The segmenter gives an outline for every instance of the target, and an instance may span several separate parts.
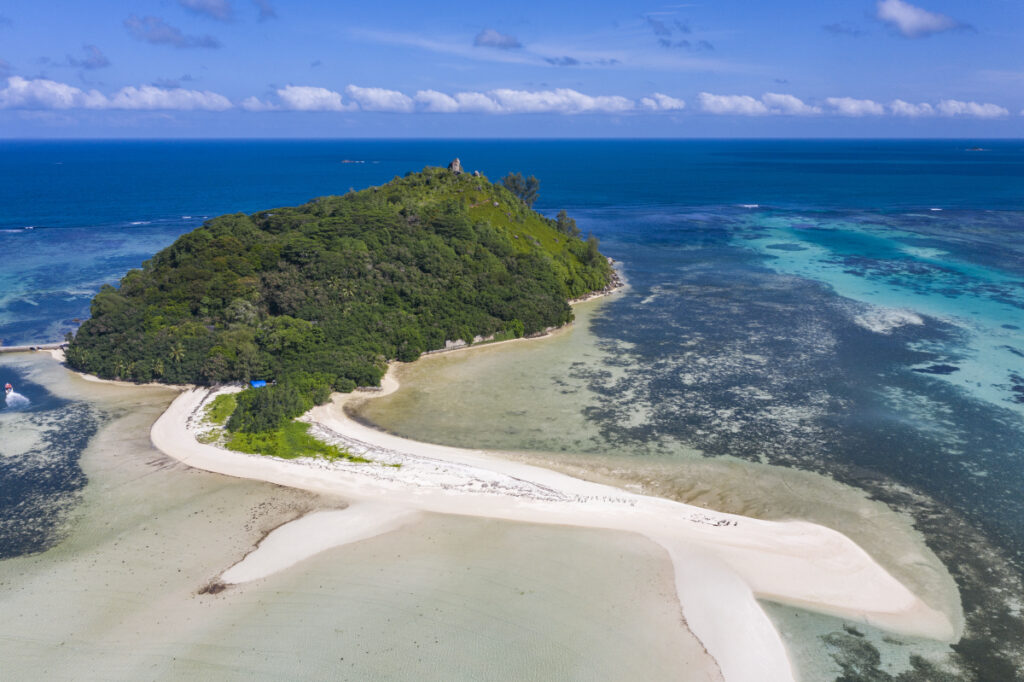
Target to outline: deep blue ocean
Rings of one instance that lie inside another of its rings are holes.
[[[460,157],[464,166],[496,179],[513,170],[541,178],[538,210],[550,215],[565,208],[602,241],[602,250],[622,263],[631,287],[592,328],[635,368],[624,380],[596,370],[587,379],[608,401],[587,416],[624,446],[657,436],[677,438],[711,455],[729,455],[827,473],[909,513],[961,585],[969,632],[958,650],[975,680],[1019,679],[1012,654],[1024,651],[1024,322],[1024,141],[815,141],[391,141],[1,142],[0,150],[0,337],[3,345],[59,340],[87,315],[90,296],[210,216],[267,209],[385,182],[395,176]],[[18,490],[65,495],[80,482],[73,468],[33,483],[30,472],[18,471]],[[21,509],[9,465],[0,465],[0,513]],[[651,405],[647,424],[621,426],[636,400]],[[39,545],[0,536],[0,557]],[[0,381],[19,381],[17,367],[0,364]],[[42,409],[59,410],[32,387]]]

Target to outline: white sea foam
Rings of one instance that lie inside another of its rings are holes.
[[[759,208],[759,204],[753,203],[751,204],[740,204],[741,207],[751,209]]]
[[[924,325],[924,320],[912,310],[875,307],[870,308],[854,317],[854,321],[860,326],[876,333],[889,334],[897,328],[908,325]]]

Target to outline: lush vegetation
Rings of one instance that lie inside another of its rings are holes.
[[[204,422],[217,426],[224,426],[237,407],[237,398],[236,394],[230,393],[223,393],[218,395],[206,406]]]
[[[539,184],[535,178],[509,180],[518,193],[482,178],[429,167],[376,188],[316,199],[302,206],[222,216],[185,235],[123,278],[118,289],[107,285],[94,297],[89,318],[70,342],[66,356],[71,367],[107,378],[207,385],[261,378],[273,382],[269,387],[239,393],[227,427],[236,433],[270,433],[327,397],[331,390],[349,391],[359,385],[377,385],[390,359],[411,361],[425,351],[444,347],[447,340],[528,335],[572,320],[566,300],[606,286],[611,272],[594,238],[582,242],[573,221],[563,214],[551,221],[530,209]]]
[[[370,460],[353,455],[346,450],[319,440],[308,433],[310,425],[300,421],[288,421],[278,428],[257,433],[235,432],[230,434],[225,445],[230,450],[253,454],[260,454],[290,459],[298,457],[322,457],[329,460],[344,459],[356,462],[369,462]]]
[[[353,455],[346,449],[320,441],[308,433],[310,425],[302,422],[286,421],[279,426],[254,433],[238,431],[234,432],[225,432],[224,428],[237,406],[240,393],[221,393],[205,406],[204,423],[213,427],[199,436],[202,443],[220,443],[231,450],[252,454],[262,454],[290,459],[298,457],[321,457],[329,460],[344,459],[356,462],[369,462],[370,460]]]

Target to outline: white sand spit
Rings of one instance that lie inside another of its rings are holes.
[[[417,511],[391,505],[364,502],[354,504],[345,509],[314,512],[278,527],[267,535],[253,552],[223,573],[221,583],[239,584],[267,577],[329,549],[374,537],[396,529],[416,519],[419,515]]]
[[[195,467],[234,476],[256,479],[342,497],[354,504],[388,505],[400,511],[410,510],[637,532],[664,546],[675,564],[679,599],[688,624],[730,682],[793,679],[794,675],[779,634],[754,598],[764,598],[861,621],[896,632],[954,642],[960,636],[948,615],[931,609],[846,536],[822,526],[804,522],[771,522],[718,512],[576,479],[550,470],[505,459],[494,453],[422,443],[387,434],[348,418],[343,406],[353,396],[335,395],[331,403],[315,408],[305,416],[320,437],[330,439],[370,459],[372,463],[285,460],[231,452],[195,440],[202,405],[212,396],[210,391],[190,390],[179,396],[152,427],[153,444],[170,456]],[[252,555],[254,566],[266,565],[276,555],[297,550],[275,543],[267,548],[267,560]],[[242,562],[225,574],[226,581],[259,574]],[[397,382],[390,372],[377,395],[396,390]],[[339,528],[333,537],[344,537],[346,532]]]

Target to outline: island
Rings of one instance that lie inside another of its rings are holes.
[[[516,173],[495,184],[453,162],[448,168],[429,168],[363,191],[317,199],[299,207],[222,216],[191,232],[94,298],[91,317],[69,341],[65,359],[72,368],[108,380],[185,385],[149,433],[154,445],[172,458],[198,469],[291,487],[345,501],[345,508],[310,513],[273,530],[254,548],[197,591],[209,595],[269,577],[323,551],[391,532],[433,513],[636,533],[659,545],[673,565],[680,616],[717,666],[711,675],[731,682],[796,679],[781,635],[757,600],[765,599],[868,623],[898,634],[954,642],[964,630],[958,601],[938,604],[912,592],[851,539],[833,529],[799,520],[771,521],[720,512],[584,480],[484,451],[424,443],[385,433],[351,417],[351,403],[399,390],[394,368],[424,353],[539,337],[573,320],[572,302],[615,289],[621,282],[593,236],[585,239],[564,210],[552,220],[532,210],[539,182]]]
[[[253,452],[257,444],[280,443],[291,419],[326,401],[332,391],[348,392],[359,386],[377,386],[391,360],[410,362],[426,352],[467,344],[530,336],[572,321],[569,301],[608,288],[616,276],[593,236],[582,240],[575,222],[563,211],[553,220],[531,209],[539,182],[516,173],[495,184],[479,173],[463,173],[457,158],[448,168],[431,167],[367,190],[313,200],[301,206],[221,216],[186,234],[121,280],[120,287],[104,286],[91,303],[91,316],[70,340],[65,356],[71,368],[106,379],[212,386],[230,382],[268,382],[239,394],[227,421],[231,432],[277,436],[234,440],[234,446]],[[301,434],[284,439],[301,449]]]

